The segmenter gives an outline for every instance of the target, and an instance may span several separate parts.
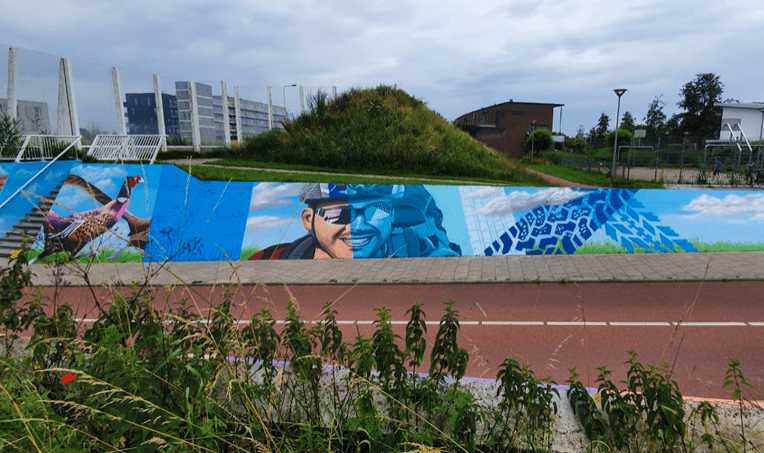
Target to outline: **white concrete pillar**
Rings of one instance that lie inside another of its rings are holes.
[[[8,71],[7,94],[7,108],[5,114],[11,118],[14,119],[18,118],[17,104],[17,100],[15,92],[15,84],[18,74],[18,50],[10,46],[9,50]]]
[[[299,90],[300,102],[301,114],[305,113],[304,96],[304,87],[300,85]]]
[[[58,109],[57,122],[57,135],[80,135],[78,115],[73,87],[73,79],[70,60],[62,58],[60,59],[59,74]],[[78,141],[76,146],[78,150],[82,148]]]
[[[122,103],[122,95],[121,91],[119,71],[117,67],[112,67],[113,91],[114,91],[115,103],[117,117],[118,131],[119,135],[127,135],[124,112],[125,108]]]
[[[243,134],[241,118],[241,106],[239,88],[238,86],[235,86],[235,114],[236,124],[237,142],[241,144],[243,140]]]
[[[201,139],[199,118],[197,100],[196,83],[192,81],[189,82],[189,103],[191,119],[191,129],[193,149],[197,152],[201,152]]]
[[[222,95],[221,99],[222,101],[223,117],[223,121],[224,141],[226,147],[230,147],[231,145],[229,115],[228,103],[227,88],[225,81],[221,81],[221,85]]]
[[[336,86],[332,86],[332,88],[333,96],[331,100],[333,101],[334,100],[337,98],[337,88]]]
[[[158,133],[160,136],[166,136],[166,132],[164,116],[163,105],[163,99],[161,89],[161,84],[160,79],[158,75],[154,74],[153,79],[156,108],[156,112],[158,128]],[[167,151],[166,138],[161,140],[162,146],[162,152]]]
[[[272,94],[272,90],[270,86],[267,87],[268,110],[268,118],[269,130],[273,130],[273,115]]]

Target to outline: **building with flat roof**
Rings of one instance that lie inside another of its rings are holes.
[[[240,108],[242,135],[242,139],[260,134],[269,130],[268,111],[268,104],[239,98]],[[216,129],[216,137],[219,142],[224,142],[223,109],[222,96],[213,96],[213,106]],[[236,102],[236,97],[228,96],[228,104],[229,126],[232,141],[237,141]],[[273,105],[273,127],[283,129],[283,124],[286,120],[286,108]]]
[[[191,106],[195,106],[198,117],[200,137],[201,144],[213,144],[217,142],[217,135],[214,114],[212,88],[210,85],[194,82],[194,87],[196,92],[196,96],[192,104],[191,87],[191,82],[185,81],[180,82],[175,82],[178,110],[179,129],[181,138],[193,144]]]
[[[126,93],[126,100],[123,104],[126,110],[127,124],[127,133],[136,135],[159,134],[156,99],[154,93]],[[175,95],[162,93],[162,101],[165,129],[165,133],[169,138],[180,137],[177,98]]]
[[[455,121],[479,125],[480,129],[475,138],[489,147],[511,157],[520,158],[525,153],[524,144],[528,134],[539,128],[545,128],[552,131],[553,127],[554,108],[565,106],[561,104],[515,102],[511,101],[472,111],[459,117]]]
[[[16,118],[21,120],[22,133],[32,135],[43,135],[51,133],[50,120],[47,102],[43,102],[23,100],[17,100],[17,113]],[[7,107],[8,101],[0,98],[0,117],[8,115]]]
[[[720,135],[719,140],[740,139],[739,131],[734,129],[732,133],[724,125],[730,123],[730,120],[740,120],[738,121],[732,121],[737,123],[749,141],[764,141],[764,102],[753,102],[749,103],[716,103],[715,107],[723,107]]]

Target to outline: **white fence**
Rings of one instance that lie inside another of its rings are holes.
[[[22,145],[17,155],[13,156],[15,162],[19,162],[23,160],[43,160],[41,161],[51,160],[65,149],[74,144],[79,148],[80,136],[68,135],[26,135]],[[12,156],[1,156],[4,158],[8,158]]]
[[[97,135],[87,153],[90,156],[100,160],[133,160],[138,161],[147,160],[151,163],[153,163],[160,149],[164,147],[166,142],[166,137],[162,135]]]

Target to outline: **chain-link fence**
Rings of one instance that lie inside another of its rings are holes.
[[[657,142],[653,144],[644,140],[640,143],[636,141],[633,145],[619,145],[616,161],[616,176],[628,179],[659,181],[670,183],[705,183],[712,181],[737,183],[737,179],[749,172],[748,167],[764,168],[764,143],[752,144],[750,150],[744,142],[722,142],[718,140],[690,139],[681,137],[676,139],[664,139],[662,144]],[[578,168],[610,173],[613,164],[612,156],[600,158],[582,154],[564,154],[561,160],[562,165]],[[718,159],[721,163],[721,174],[714,178],[713,171]]]

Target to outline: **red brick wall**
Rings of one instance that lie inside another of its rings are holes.
[[[456,120],[481,125],[494,126],[483,128],[475,138],[490,147],[511,157],[519,158],[525,154],[524,145],[526,134],[531,132],[534,120],[537,127],[547,127],[551,132],[553,125],[553,119],[555,104],[542,104],[510,102],[484,108],[460,117]]]

